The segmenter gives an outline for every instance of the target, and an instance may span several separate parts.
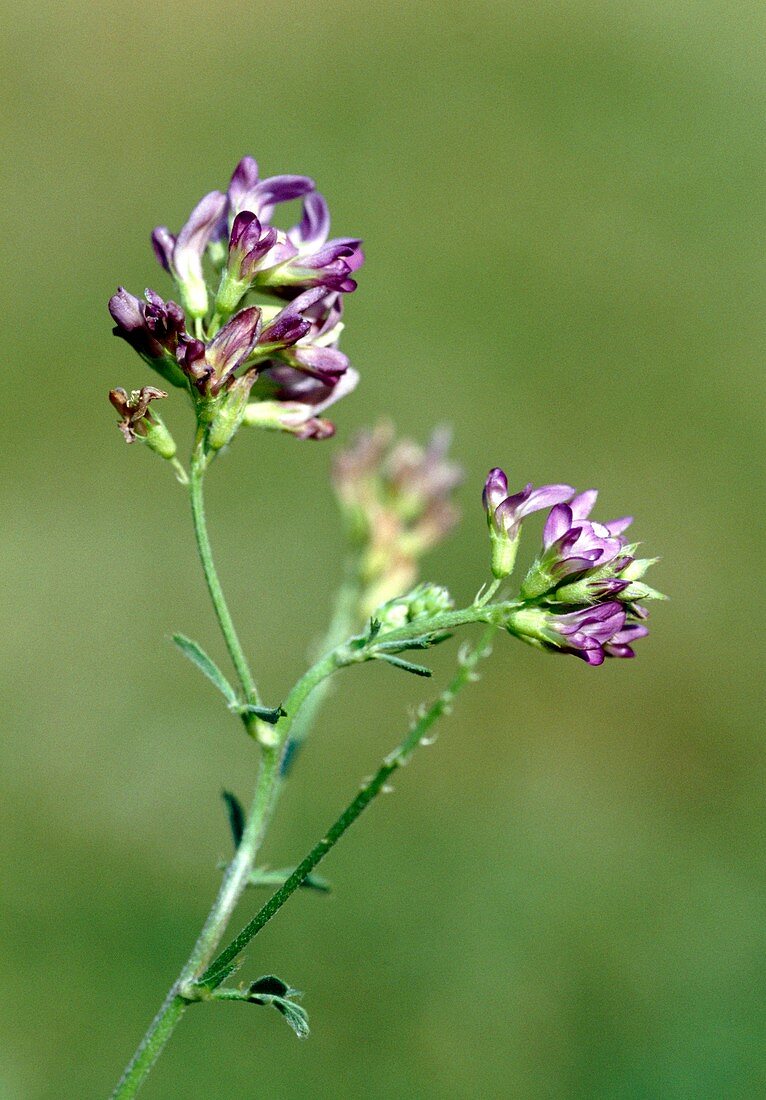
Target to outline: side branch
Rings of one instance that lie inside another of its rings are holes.
[[[446,712],[461,689],[476,677],[475,669],[481,659],[489,655],[491,638],[495,628],[491,627],[484,635],[476,647],[463,653],[459,670],[449,685],[413,726],[401,744],[386,757],[372,778],[367,781],[323,837],[301,862],[290,876],[235,938],[213,961],[203,975],[198,984],[209,989],[217,988],[230,972],[229,966],[294,893],[364,810],[384,788],[391,775],[408,760],[435,722]]]

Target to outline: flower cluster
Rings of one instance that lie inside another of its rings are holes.
[[[636,558],[637,544],[629,544],[622,536],[633,520],[628,516],[602,524],[589,519],[598,497],[596,489],[578,493],[568,485],[549,485],[533,490],[531,486],[513,495],[507,495],[507,480],[502,470],[493,469],[488,476],[484,490],[484,504],[490,526],[493,572],[500,579],[512,572],[524,517],[552,505],[544,527],[542,550],[521,584],[520,599],[511,605],[504,623],[511,632],[531,643],[578,656],[590,665],[600,665],[606,657],[634,657],[632,643],[649,632],[644,622],[648,614],[640,601],[665,598],[641,580],[656,558]]]
[[[260,179],[256,162],[247,156],[236,167],[226,192],[212,191],[199,202],[178,235],[161,226],[151,234],[156,258],[176,283],[181,305],[148,289],[143,301],[121,287],[108,303],[116,335],[126,340],[168,384],[189,390],[201,421],[208,430],[211,451],[227,443],[242,422],[292,433],[300,438],[324,438],[333,433],[333,425],[319,415],[355,387],[358,377],[337,345],[342,328],[343,296],[357,288],[352,275],[364,261],[357,238],[329,238],[330,219],[326,203],[308,177],[288,175]],[[286,231],[270,224],[278,205],[301,198],[303,214],[299,223]]]
[[[451,495],[463,479],[463,470],[448,458],[450,432],[439,428],[425,447],[406,439],[395,440],[392,426],[383,423],[373,430],[361,433],[349,447],[337,455],[333,469],[333,480],[351,538],[360,557],[359,578],[363,593],[363,614],[369,614],[380,605],[408,590],[416,580],[420,558],[445,537],[458,521],[459,513]]]

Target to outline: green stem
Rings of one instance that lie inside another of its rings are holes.
[[[124,1073],[113,1095],[113,1100],[128,1100],[135,1095],[161,1052],[189,1002],[198,999],[193,988],[218,945],[238,901],[245,889],[274,807],[279,786],[280,762],[294,719],[315,687],[343,665],[355,661],[340,647],[313,666],[294,686],[284,702],[285,714],[276,727],[278,744],[262,746],[263,755],[255,792],[243,835],[234,857],[228,866],[215,901],[190,956]]]
[[[475,678],[476,665],[490,652],[490,641],[495,629],[494,625],[485,632],[477,646],[462,656],[459,670],[446,689],[413,726],[400,745],[387,756],[371,779],[367,781],[322,838],[302,861],[281,887],[272,896],[255,916],[214,960],[203,975],[200,983],[214,989],[224,978],[220,976],[294,893],[365,809],[385,787],[391,775],[407,761],[433,725],[450,707],[460,690]]]
[[[258,704],[260,700],[250,669],[231,617],[215,566],[206,523],[203,492],[204,460],[199,446],[192,460],[189,483],[193,522],[198,551],[210,596],[223,637],[248,702]]]
[[[359,624],[359,605],[361,588],[356,561],[347,566],[345,578],[338,591],[330,624],[318,652],[325,653],[334,648],[353,635]],[[309,733],[313,728],[318,714],[332,689],[332,682],[328,677],[312,692],[294,721],[282,760],[282,780],[286,777]]]

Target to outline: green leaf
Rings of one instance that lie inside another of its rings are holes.
[[[432,677],[432,670],[424,666],[415,664],[390,654],[382,653],[378,658],[385,661],[393,666],[416,675],[424,677]]]
[[[279,887],[293,874],[294,868],[286,868],[275,870],[256,868],[251,872],[247,885],[251,887]],[[322,876],[311,873],[301,882],[301,887],[323,893],[330,893],[332,888],[329,882]]]
[[[386,641],[385,636],[375,644],[375,651],[382,653],[397,653],[412,649],[426,649],[430,648],[435,644],[436,634],[419,636],[405,641],[399,640]]]
[[[252,995],[262,994],[268,996],[276,996],[283,997],[298,992],[293,990],[281,979],[275,975],[266,975],[254,981],[249,988],[249,993]]]
[[[235,709],[240,705],[235,690],[212,660],[200,647],[197,643],[181,634],[173,634],[173,641],[181,651],[213,684],[221,693],[227,701],[230,708]]]
[[[271,708],[250,704],[243,704],[237,703],[235,708],[237,713],[243,715],[253,715],[268,724],[276,725],[281,717],[286,716],[286,711],[280,706],[275,708]]]
[[[300,1005],[293,1001],[286,999],[275,998],[272,1005],[283,1015],[286,1021],[293,1030],[298,1038],[307,1038],[310,1032],[307,1012]]]
[[[245,812],[237,796],[228,790],[222,791],[222,797],[225,802],[230,826],[235,849],[239,847],[244,830],[245,822]]]
[[[251,1003],[271,1006],[281,1013],[289,1025],[299,1038],[306,1038],[309,1033],[308,1017],[306,1011],[292,998],[302,996],[299,991],[291,988],[281,979],[274,975],[267,975],[253,982],[249,988],[247,998]]]

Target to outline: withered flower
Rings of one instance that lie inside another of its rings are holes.
[[[120,387],[113,389],[109,392],[109,400],[121,417],[118,426],[128,444],[134,443],[137,439],[144,442],[164,458],[171,459],[175,456],[176,450],[175,442],[159,416],[151,411],[149,407],[151,402],[169,396],[166,392],[151,386],[146,386],[128,395],[126,390]]]

